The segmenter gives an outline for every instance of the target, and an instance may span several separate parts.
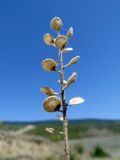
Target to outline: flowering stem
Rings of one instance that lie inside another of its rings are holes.
[[[64,75],[63,68],[64,70],[63,65],[62,51],[60,49],[59,51],[60,65],[60,77],[61,91],[62,106],[63,108],[63,123],[64,137],[65,148],[66,160],[69,160],[70,158],[69,144],[68,141],[68,127],[67,112],[67,105],[65,101],[65,97],[64,86]]]

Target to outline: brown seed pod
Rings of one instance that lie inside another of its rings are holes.
[[[71,26],[67,33],[66,37],[69,38],[73,36],[73,28]]]
[[[75,81],[77,77],[77,73],[74,72],[69,78],[67,82],[67,86],[68,88],[70,84],[74,83],[74,81]]]
[[[42,66],[45,71],[55,71],[56,70],[57,62],[52,59],[48,59],[50,58],[46,59],[42,62]]]
[[[50,24],[51,28],[57,31],[59,31],[60,30],[62,26],[62,22],[60,18],[59,17],[55,17],[51,20]]]
[[[49,96],[52,96],[56,94],[54,92],[51,88],[47,87],[44,87],[40,88],[40,91],[44,93]]]
[[[49,97],[45,100],[43,104],[44,108],[47,112],[52,112],[59,111],[61,105],[61,101],[60,98],[59,98],[55,96],[51,96]]]
[[[67,40],[66,36],[62,35],[61,35],[57,37],[55,41],[55,43],[56,47],[60,49],[61,51],[64,47],[65,49],[65,47],[67,44]]]
[[[54,42],[54,40],[52,36],[50,35],[52,34],[46,33],[43,38],[44,42],[48,45],[52,45]]]

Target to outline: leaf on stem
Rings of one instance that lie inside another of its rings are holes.
[[[61,106],[61,99],[59,97],[55,96],[51,96],[47,97],[43,103],[43,108],[44,106],[45,111],[50,112],[54,112],[59,111],[59,110]]]
[[[69,100],[69,105],[68,103],[69,106],[76,105],[86,102],[85,101],[82,97],[75,97]]]
[[[40,88],[40,91],[44,93],[49,96],[54,96],[55,94],[53,90],[51,88],[47,87],[44,87]]]
[[[57,66],[57,62],[52,59],[48,58],[49,59],[45,59],[42,63],[42,66],[45,71],[55,71]]]

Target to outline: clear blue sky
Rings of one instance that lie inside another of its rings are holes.
[[[74,71],[78,73],[78,77],[76,83],[69,88],[66,94],[67,100],[75,96],[81,96],[85,98],[86,102],[80,106],[76,106],[68,110],[69,118],[75,119],[82,118],[99,118],[120,119],[120,0],[60,0],[62,1],[52,0],[0,0],[0,120],[35,120],[56,119],[56,113],[48,113],[43,110],[42,103],[46,96],[39,92],[39,88],[46,85],[51,87],[56,91],[60,90],[57,81],[59,77],[54,73],[48,73],[43,70],[41,66],[41,61],[47,57],[57,59],[57,49],[45,45],[42,38],[45,33],[49,32],[55,36],[55,33],[49,27],[50,20],[55,16],[60,16],[64,24],[62,33],[66,33],[67,29],[72,26],[74,29],[74,36],[70,40],[68,46],[74,48],[74,51],[64,56],[64,61],[67,62],[76,55],[80,55],[81,57],[78,63],[66,70],[66,80]]]

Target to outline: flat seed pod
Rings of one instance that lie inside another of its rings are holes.
[[[61,35],[57,37],[55,41],[55,43],[56,47],[60,49],[61,50],[65,47],[67,43],[67,39],[66,36],[62,35]]]
[[[52,59],[48,59],[50,58],[46,59],[42,62],[42,66],[45,71],[55,71],[56,69],[57,64],[56,61],[55,61]]]
[[[72,36],[73,36],[73,28],[71,26],[67,33],[66,37],[69,38]]]
[[[65,48],[64,50],[63,48],[63,53],[66,53],[70,51],[73,51],[73,48]]]
[[[75,81],[77,77],[77,73],[74,72],[69,78],[67,82],[67,86],[68,88],[70,84],[74,83],[74,81]]]
[[[75,105],[77,105],[83,103],[85,100],[81,97],[76,97],[71,99],[70,98],[69,104],[70,106]]]
[[[54,40],[52,36],[50,35],[52,34],[46,33],[43,38],[44,42],[48,45],[52,45],[54,42]]]
[[[52,112],[59,111],[61,105],[61,101],[60,98],[59,98],[55,96],[51,96],[47,98],[46,98],[43,104],[44,109],[48,112]]]
[[[62,23],[61,19],[59,17],[55,17],[51,20],[50,24],[51,28],[57,31],[59,31],[61,28],[63,24]]]
[[[53,128],[45,128],[46,131],[51,134],[55,133],[55,129]]]
[[[51,88],[47,87],[44,87],[40,88],[40,91],[44,93],[49,96],[52,96],[56,94],[54,92]]]
[[[80,57],[81,56],[77,56],[72,59],[71,60],[69,63],[69,65],[75,64],[78,60]]]

